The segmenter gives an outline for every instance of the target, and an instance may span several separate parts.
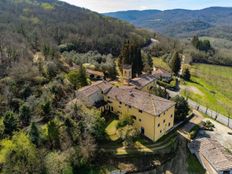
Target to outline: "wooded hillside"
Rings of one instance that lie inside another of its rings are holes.
[[[87,52],[91,50],[97,50],[98,52],[103,54],[110,53],[114,55],[119,55],[122,46],[125,40],[129,39],[137,41],[141,45],[145,43],[150,36],[146,31],[136,29],[136,28],[129,24],[109,17],[106,17],[86,9],[76,7],[60,1],[54,0],[0,0],[0,63],[5,63],[5,64],[20,58],[32,57],[33,53],[40,51],[47,55],[54,56],[60,52],[73,50],[79,52]]]

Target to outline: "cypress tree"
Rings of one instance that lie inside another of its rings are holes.
[[[174,52],[174,53],[171,59],[170,63],[170,67],[175,74],[176,75],[178,75],[179,72],[181,67],[181,58],[179,57],[179,53],[178,52]]]
[[[122,70],[123,64],[128,64],[132,65],[132,73],[134,77],[137,73],[139,76],[142,72],[143,68],[143,63],[141,53],[141,49],[138,45],[134,44],[129,43],[131,42],[126,42],[123,47],[119,58],[119,65]]]
[[[192,45],[196,48],[198,49],[199,45],[199,40],[198,36],[194,36],[192,40]]]
[[[59,137],[59,129],[55,122],[53,120],[49,122],[48,125],[48,138],[53,149],[54,148],[59,148],[60,144]]]
[[[87,79],[86,72],[85,68],[81,65],[79,69],[78,77],[79,81],[79,87],[82,87],[88,85]]]
[[[4,128],[4,133],[8,135],[12,135],[13,132],[17,130],[17,120],[13,112],[9,111],[5,113],[3,121],[4,126],[5,130]]]
[[[25,104],[23,104],[20,108],[19,112],[20,120],[24,126],[25,126],[29,125],[30,121],[31,115],[30,116],[31,112],[29,106]]]
[[[30,127],[30,129],[29,136],[33,144],[35,144],[37,147],[39,144],[40,136],[38,128],[34,122],[33,121]]]

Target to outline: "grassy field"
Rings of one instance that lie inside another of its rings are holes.
[[[200,64],[194,64],[191,68],[191,72],[192,76],[191,81],[184,84],[182,83],[183,87],[182,88],[181,94],[185,96],[187,96],[193,100],[209,108],[219,112],[227,116],[229,112],[232,117],[232,67],[228,67],[212,65]]]
[[[153,59],[153,63],[154,67],[162,68],[163,69],[168,71],[172,71],[171,70],[168,64],[165,62],[164,61],[162,58],[154,57]]]

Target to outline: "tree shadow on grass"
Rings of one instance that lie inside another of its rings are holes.
[[[192,80],[188,81],[195,84],[196,84],[203,87],[205,86],[200,83]]]

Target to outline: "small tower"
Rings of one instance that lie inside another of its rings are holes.
[[[132,79],[132,65],[126,64],[124,65],[123,66],[123,83],[127,85],[128,85],[130,80]]]

